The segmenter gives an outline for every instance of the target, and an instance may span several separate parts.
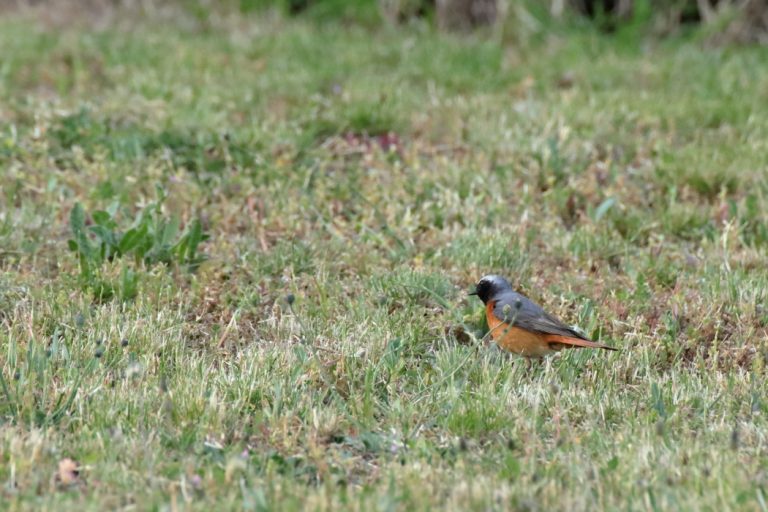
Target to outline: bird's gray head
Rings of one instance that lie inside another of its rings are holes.
[[[492,299],[503,292],[512,290],[511,284],[503,277],[496,275],[486,275],[479,280],[474,291],[470,292],[470,295],[476,295],[485,303]]]

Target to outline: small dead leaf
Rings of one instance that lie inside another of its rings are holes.
[[[58,462],[58,469],[56,475],[56,482],[60,485],[64,487],[72,486],[80,483],[79,479],[80,475],[79,466],[77,462],[70,458],[64,458]]]
[[[446,336],[453,337],[457,343],[465,345],[471,344],[472,340],[471,336],[466,331],[463,326],[459,325],[449,325],[445,327],[444,332]]]

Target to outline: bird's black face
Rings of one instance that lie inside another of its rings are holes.
[[[500,276],[492,275],[482,277],[477,284],[475,290],[469,294],[472,295],[476,295],[485,303],[492,299],[500,293],[513,289],[507,280]]]

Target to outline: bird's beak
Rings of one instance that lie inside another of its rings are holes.
[[[477,288],[474,288],[472,291],[468,292],[468,295],[473,296],[477,296],[478,294]]]

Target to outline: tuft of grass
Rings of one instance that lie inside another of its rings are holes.
[[[69,222],[72,238],[68,240],[69,249],[77,254],[80,271],[80,281],[84,289],[91,290],[97,300],[106,300],[117,294],[121,300],[134,299],[138,291],[139,275],[136,270],[161,264],[168,265],[174,264],[193,271],[206,259],[198,250],[200,246],[208,237],[203,231],[201,221],[197,219],[191,222],[180,233],[180,220],[176,217],[165,218],[162,210],[165,193],[158,185],[157,190],[158,199],[140,211],[130,227],[124,230],[119,227],[117,220],[120,203],[114,202],[105,210],[96,210],[88,217],[80,202],[74,205],[70,213]],[[134,264],[124,264],[116,281],[105,278],[105,267],[124,257]]]

